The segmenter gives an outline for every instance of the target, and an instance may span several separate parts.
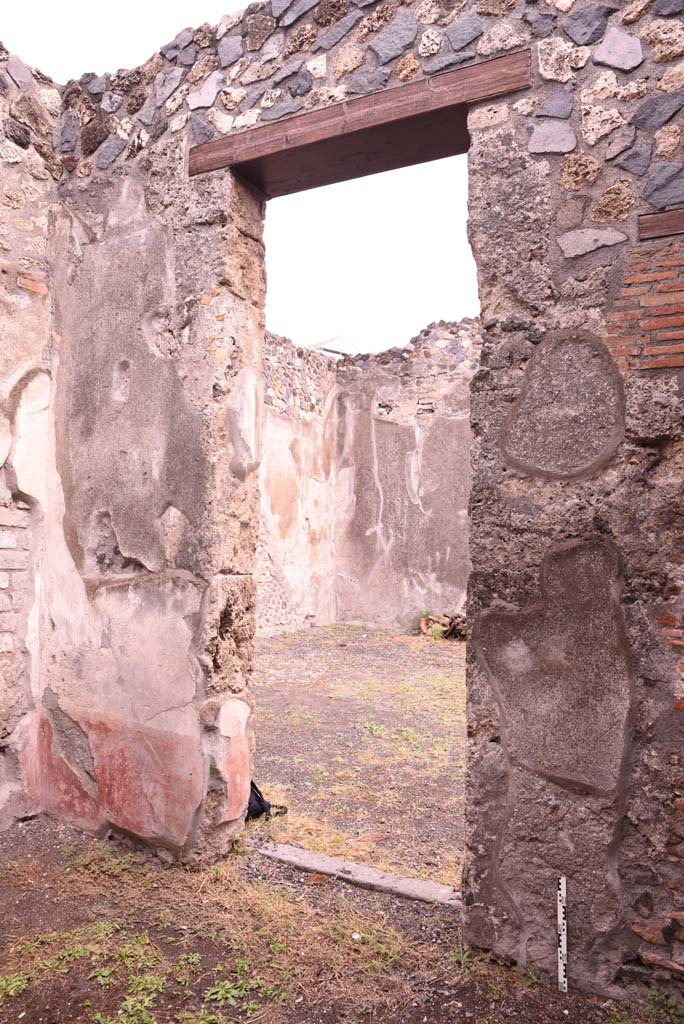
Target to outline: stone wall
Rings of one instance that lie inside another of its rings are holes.
[[[43,452],[36,452],[30,469],[26,468],[29,432],[39,433],[43,449],[48,442],[44,411],[50,401],[52,356],[59,340],[53,332],[47,282],[49,226],[61,166],[52,149],[51,136],[61,117],[61,93],[46,77],[35,75],[0,45],[0,325],[0,828],[28,809],[18,767],[18,738],[37,700],[39,647],[37,609],[44,515],[34,497],[34,482],[43,476]]]
[[[263,455],[260,470],[261,516],[256,568],[257,604],[257,630],[263,635],[294,631],[308,625],[324,625],[337,621],[334,587],[335,565],[335,478],[336,370],[333,358],[295,346],[287,340],[267,333],[265,349]]]
[[[423,608],[458,612],[464,605],[469,565],[467,545],[467,509],[470,485],[469,382],[478,365],[480,341],[478,322],[466,320],[458,324],[433,324],[405,346],[377,354],[335,359],[294,346],[285,339],[267,335],[265,366],[265,409],[261,488],[261,530],[257,552],[257,629],[264,635],[337,622],[414,626]]]
[[[478,267],[483,337],[481,368],[472,381],[473,476],[470,510],[467,851],[463,885],[466,940],[524,964],[555,971],[555,887],[558,874],[567,875],[572,933],[571,983],[612,993],[626,984],[674,983],[684,972],[684,946],[675,916],[684,912],[684,814],[681,758],[682,694],[677,643],[684,611],[680,519],[683,435],[679,353],[645,351],[676,346],[680,299],[660,302],[664,289],[629,295],[634,275],[673,270],[678,245],[638,242],[637,216],[684,204],[684,30],[682,0],[598,4],[582,0],[382,0],[272,0],[210,26],[184,30],[139,70],[83,78],[61,90],[61,113],[52,86],[0,50],[3,273],[0,390],[4,420],[2,507],[26,522],[27,547],[0,549],[14,587],[3,658],[0,806],[6,821],[22,798],[67,820],[131,832],[187,856],[219,850],[241,821],[249,772],[249,667],[256,537],[264,283],[260,199],[228,172],[186,179],[189,145],[523,47],[532,51],[533,83],[524,93],[470,107],[470,239]],[[164,653],[169,632],[189,657],[166,678],[146,655],[150,634]],[[114,452],[110,433],[120,411],[124,444]],[[161,777],[175,782],[173,815],[165,801]],[[93,322],[79,323],[79,303]]]
[[[434,323],[402,349],[340,360],[337,367],[338,399],[336,482],[337,545],[336,590],[338,621],[414,627],[423,609],[440,613],[454,613],[463,609],[470,565],[468,555],[468,504],[470,485],[469,383],[479,364],[480,335],[477,321],[465,320],[455,324]]]

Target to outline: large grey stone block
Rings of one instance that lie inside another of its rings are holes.
[[[625,241],[627,236],[623,233],[612,228],[582,228],[567,232],[559,236],[557,240],[563,254],[567,258],[571,258],[581,256],[601,248],[615,245]]]
[[[534,124],[528,145],[529,153],[544,154],[561,154],[570,152],[576,147],[577,141],[575,132],[571,126],[564,121],[554,121],[550,120]]]
[[[643,197],[652,205],[658,208],[663,208],[680,204],[684,204],[684,163],[674,162],[665,162],[654,165],[643,192]]]
[[[551,95],[537,110],[535,116],[538,117],[547,117],[565,119],[569,118],[572,113],[574,102],[574,83],[568,82],[565,86]]]
[[[617,9],[612,5],[601,4],[574,11],[566,18],[563,24],[563,31],[578,45],[588,45],[599,41],[603,36],[606,30],[608,17]]]
[[[593,63],[601,65],[605,65],[619,70],[628,71],[632,70],[639,66],[644,60],[643,50],[639,38],[615,27],[611,27],[607,32],[603,40],[593,52]]]
[[[377,55],[380,64],[385,64],[396,57],[400,56],[415,40],[419,28],[415,17],[411,12],[401,8],[390,23],[373,37],[368,48]]]
[[[475,11],[471,11],[450,26],[446,31],[446,35],[454,50],[459,50],[468,45],[484,33],[485,24]]]
[[[638,128],[650,132],[654,132],[672,118],[684,105],[684,90],[650,97],[642,102],[630,120]]]
[[[635,146],[618,159],[616,161],[616,165],[629,172],[637,176],[643,176],[647,171],[650,164],[654,147],[652,139],[642,144]]]
[[[361,11],[355,10],[330,27],[317,39],[312,48],[312,52],[327,51],[343,39],[355,26],[360,21],[363,16]]]

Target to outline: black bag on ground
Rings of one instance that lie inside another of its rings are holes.
[[[263,795],[256,783],[252,779],[249,800],[246,816],[246,821],[258,819],[264,814],[267,821],[276,816],[287,814],[287,806],[271,804]]]

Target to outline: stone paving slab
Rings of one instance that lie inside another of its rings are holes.
[[[356,886],[405,898],[424,902],[451,906],[458,911],[461,907],[460,894],[450,886],[417,878],[404,877],[358,864],[344,859],[323,854],[310,852],[290,844],[270,844],[260,848],[258,852],[264,856],[309,872],[333,876]]]

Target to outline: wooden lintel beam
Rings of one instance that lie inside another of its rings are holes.
[[[258,172],[261,161],[268,161],[271,169],[290,151],[306,149],[309,161],[316,161],[316,148],[324,143],[328,159],[334,153],[336,139],[348,154],[357,132],[364,141],[372,137],[371,131],[406,122],[407,129],[414,118],[427,125],[426,116],[479,101],[491,99],[529,87],[531,83],[531,51],[527,49],[465,66],[412,83],[388,89],[240,132],[190,149],[189,174],[193,175],[229,167]],[[272,194],[284,194],[297,188],[286,186],[287,170],[280,166],[281,191]],[[388,154],[390,166],[396,166],[398,157]],[[387,138],[399,138],[400,131],[388,132]],[[440,124],[440,118],[433,118],[435,125]],[[303,187],[315,187],[315,183]]]
[[[639,240],[648,240],[673,235],[684,234],[684,208],[639,216]]]

